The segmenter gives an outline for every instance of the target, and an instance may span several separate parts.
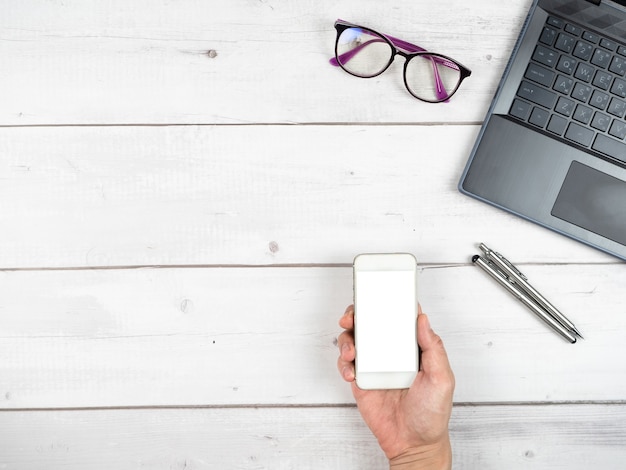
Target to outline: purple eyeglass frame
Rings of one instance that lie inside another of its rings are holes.
[[[362,78],[372,78],[381,74],[387,70],[397,55],[402,55],[405,59],[403,75],[405,86],[411,95],[422,101],[434,103],[445,102],[457,91],[463,80],[471,75],[471,70],[461,64],[457,61],[441,54],[430,52],[419,46],[391,36],[377,32],[373,29],[338,19],[334,26],[337,32],[335,47],[335,56],[329,60],[331,65],[340,67],[349,74]],[[386,66],[378,73],[366,76],[355,74],[342,66],[346,63],[368,44],[382,40],[389,44],[393,52]],[[427,100],[414,94],[408,86],[406,75],[407,66],[410,60],[417,56],[427,56],[433,63],[433,71],[437,87],[436,92],[437,100]],[[368,41],[351,50],[339,55],[337,50],[339,38],[344,31],[351,28],[357,28],[368,31],[379,37]],[[437,64],[439,64],[460,71],[460,77],[455,89],[449,93],[445,88],[438,71]]]

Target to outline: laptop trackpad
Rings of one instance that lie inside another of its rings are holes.
[[[626,182],[574,161],[570,166],[564,182],[551,212],[554,216],[626,246]]]

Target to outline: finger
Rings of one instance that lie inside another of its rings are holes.
[[[418,343],[422,351],[422,355],[426,355],[434,360],[436,360],[438,365],[449,366],[446,352],[442,340],[433,330],[430,324],[429,318],[426,314],[422,313],[418,315],[417,326],[417,337]]]
[[[353,382],[355,379],[355,371],[353,362],[345,361],[339,356],[337,363],[337,367],[343,379],[348,382]]]
[[[340,317],[339,324],[340,326],[345,329],[353,329],[354,327],[354,307],[355,306],[351,305],[346,308],[345,312],[341,318]]]
[[[354,361],[355,357],[354,337],[351,332],[345,331],[339,336],[338,341],[338,346],[340,353],[340,357],[344,360],[348,362]]]
[[[340,355],[342,359],[348,362],[354,362],[355,358],[355,349],[353,341],[347,341],[343,343],[340,351]]]
[[[443,342],[439,336],[432,330],[429,320],[426,314],[421,313],[421,309],[418,307],[419,310],[417,331],[418,343],[421,349],[422,368],[426,375],[436,380],[446,381],[454,388],[454,377]]]

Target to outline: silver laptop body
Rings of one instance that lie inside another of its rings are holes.
[[[626,0],[620,2],[583,0],[536,0],[532,6],[459,183],[459,190],[464,193],[626,260],[626,94]]]

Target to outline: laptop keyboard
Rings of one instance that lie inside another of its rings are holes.
[[[595,151],[626,164],[626,46],[615,41],[554,17],[548,17],[509,113],[513,117],[522,120],[555,136]]]

